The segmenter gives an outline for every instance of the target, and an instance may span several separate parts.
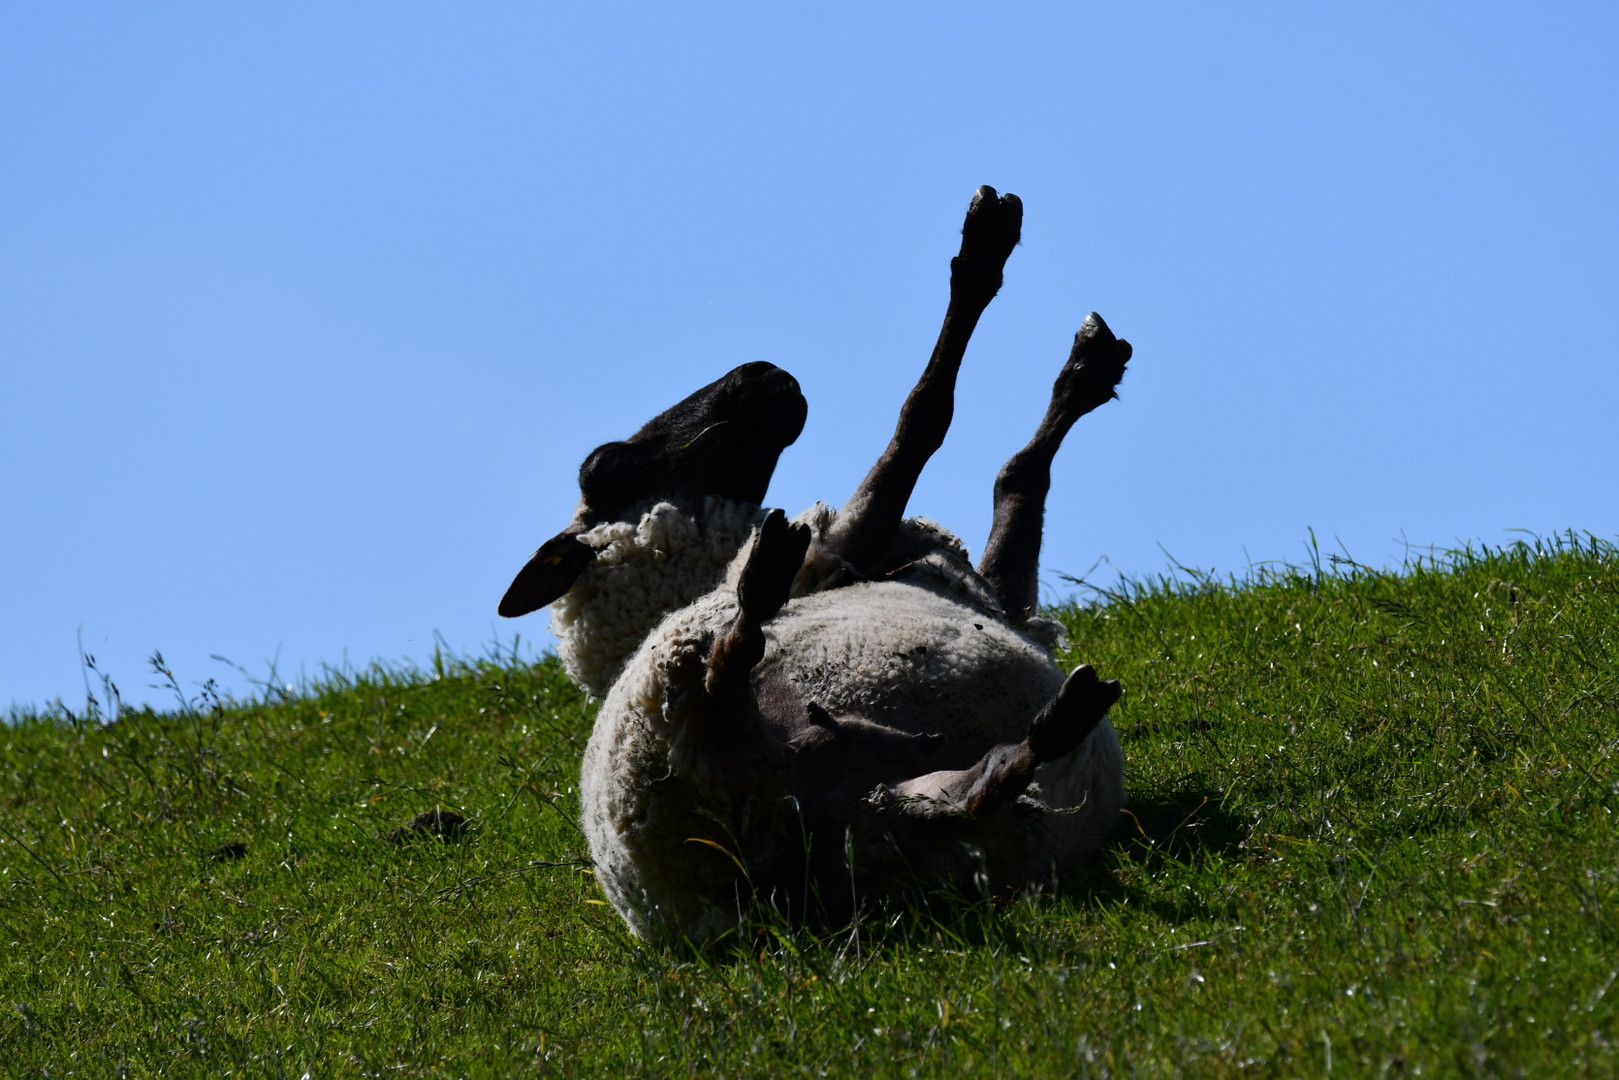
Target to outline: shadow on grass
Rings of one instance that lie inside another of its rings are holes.
[[[1061,899],[1079,906],[1126,905],[1146,911],[1165,923],[1177,924],[1213,916],[1203,897],[1191,894],[1165,901],[1152,887],[1135,883],[1150,881],[1173,867],[1196,867],[1212,857],[1226,858],[1239,856],[1249,831],[1242,819],[1225,809],[1219,792],[1192,788],[1176,791],[1135,794],[1123,812],[1119,826],[1097,857],[1069,873],[1057,893]]]
[[[1193,789],[1171,792],[1151,792],[1134,796],[1123,812],[1123,820],[1106,847],[1112,849],[1134,845],[1161,856],[1187,862],[1213,855],[1231,856],[1237,853],[1247,836],[1247,828],[1239,818],[1225,809],[1219,791]]]
[[[866,951],[926,946],[963,949],[1003,947],[1028,951],[1044,936],[1037,923],[1016,915],[1021,904],[1054,902],[1073,911],[1095,906],[1128,905],[1170,925],[1219,916],[1200,895],[1169,899],[1149,885],[1137,884],[1175,866],[1196,866],[1208,858],[1239,856],[1248,831],[1243,821],[1223,807],[1219,793],[1194,787],[1179,791],[1146,793],[1135,796],[1122,816],[1120,826],[1096,857],[1073,870],[1041,899],[972,896],[937,888],[904,899],[866,906],[854,923],[814,916],[801,921],[758,904],[733,934],[707,945],[676,944],[672,951],[687,958],[703,957],[706,964],[743,960],[762,949],[784,948],[798,955],[855,957]]]

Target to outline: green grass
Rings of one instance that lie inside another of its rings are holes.
[[[1131,809],[1102,860],[1054,896],[906,915],[817,937],[760,926],[741,948],[704,957],[647,949],[628,937],[595,888],[576,825],[576,768],[591,714],[552,663],[442,661],[430,672],[367,671],[250,705],[202,699],[167,714],[19,716],[0,732],[0,1063],[13,1075],[417,1075],[559,1074],[1253,1076],[1612,1076],[1619,1072],[1619,779],[1619,550],[1572,534],[1555,543],[1463,552],[1390,575],[1352,566],[1260,573],[1245,582],[1138,583],[1096,605],[1061,608],[1081,657],[1129,688],[1115,715],[1128,760]],[[460,840],[388,843],[387,831],[436,806],[470,819]],[[242,858],[209,857],[231,842],[246,845]]]

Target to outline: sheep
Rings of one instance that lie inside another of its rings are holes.
[[[1038,559],[1052,459],[1077,418],[1111,400],[1133,350],[1094,312],[1082,324],[1035,436],[996,476],[992,532],[976,570],[959,540],[938,524],[903,515],[918,476],[950,426],[956,376],[974,326],[1002,283],[1003,268],[1021,234],[1021,200],[979,187],[966,214],[941,335],[884,453],[842,508],[817,503],[793,519],[761,507],[778,457],[801,433],[808,409],[794,377],[769,363],[744,364],[660,414],[629,439],[597,447],[580,467],[581,500],[569,525],[543,544],[512,581],[498,612],[512,618],[551,604],[559,655],[573,681],[602,702],[580,766],[583,826],[603,892],[635,933],[704,942],[725,936],[759,902],[796,917],[850,918],[865,904],[915,900],[939,888],[986,896],[1040,888],[1101,846],[1124,804],[1122,753],[1106,714],[1122,691],[1084,664],[1065,678],[1054,659],[1061,627],[1036,615]]]

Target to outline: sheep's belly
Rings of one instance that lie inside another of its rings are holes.
[[[768,650],[754,677],[756,685],[785,686],[836,715],[851,715],[909,731],[944,732],[949,739],[938,767],[966,767],[993,745],[1022,738],[1034,713],[1058,691],[1064,677],[1047,651],[1006,624],[927,589],[908,584],[881,582],[854,585],[793,600],[766,627]]]

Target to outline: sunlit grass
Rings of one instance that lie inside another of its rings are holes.
[[[13,1075],[456,1074],[953,1075],[968,1071],[1039,1075],[1614,1075],[1618,949],[1619,553],[1606,542],[1569,535],[1555,542],[1463,552],[1387,575],[1351,565],[1260,572],[1239,584],[1191,577],[1128,585],[1058,612],[1071,628],[1072,653],[1128,687],[1114,715],[1126,749],[1132,802],[1105,857],[1052,896],[889,917],[818,937],[761,924],[736,948],[706,956],[647,949],[628,936],[595,887],[575,820],[578,758],[592,715],[552,662],[440,660],[431,671],[366,670],[244,705],[203,696],[169,713],[98,708],[14,718],[0,760],[0,1060]],[[458,840],[389,832],[434,808],[468,818]]]

